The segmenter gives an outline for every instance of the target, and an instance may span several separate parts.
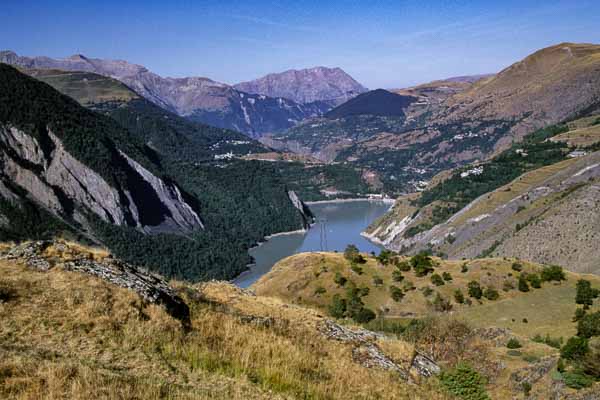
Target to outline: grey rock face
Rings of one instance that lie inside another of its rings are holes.
[[[315,67],[301,70],[290,70],[280,73],[274,73],[255,80],[241,83],[234,85],[235,89],[250,93],[260,94],[273,97],[281,97],[290,99],[298,103],[309,103],[317,101],[329,101],[334,105],[338,105],[368,90],[340,68]]]
[[[246,93],[226,84],[202,77],[171,78],[159,76],[142,66],[119,60],[108,60],[89,58],[81,55],[77,55],[62,59],[55,59],[47,57],[22,57],[11,51],[2,51],[0,55],[0,62],[32,69],[54,69],[91,72],[118,79],[142,96],[163,108],[193,120],[218,127],[236,130],[253,137],[258,137],[265,133],[279,132],[291,127],[307,118],[319,116],[330,110],[333,104],[318,101],[307,104],[301,103],[285,98]]]
[[[54,258],[46,256],[44,252],[48,247],[53,246],[55,252],[68,252],[72,254],[67,243],[57,241],[37,241],[22,244],[9,249],[1,258],[9,260],[19,260],[25,263],[28,267],[43,271],[47,271],[55,267],[59,266],[67,270],[92,275],[112,284],[134,291],[146,301],[150,303],[163,305],[172,316],[181,320],[185,323],[189,323],[189,308],[168,284],[165,280],[158,276],[118,260],[109,258],[98,261],[87,258],[82,253],[75,257],[68,257],[68,261],[63,262]]]
[[[165,182],[151,173],[125,154],[120,153],[137,175],[138,180],[147,182],[165,211],[160,224],[150,226],[144,223],[144,217],[141,213],[141,204],[136,204],[130,188],[114,188],[96,172],[82,163],[67,152],[59,138],[51,132],[46,132],[54,148],[47,155],[35,138],[14,127],[0,125],[0,178],[18,186],[26,191],[29,197],[57,216],[71,218],[85,224],[84,210],[94,213],[104,221],[118,225],[128,224],[146,232],[173,232],[186,233],[203,227],[201,220],[189,204],[185,201],[176,185]],[[10,201],[18,197],[3,184],[0,193]]]
[[[441,370],[434,360],[422,353],[416,351],[410,363],[410,367],[406,370],[383,353],[375,341],[379,339],[384,339],[384,336],[364,329],[351,329],[337,324],[330,320],[324,320],[322,324],[318,327],[320,332],[326,337],[330,339],[353,344],[354,347],[352,353],[354,361],[368,368],[378,368],[390,371],[397,372],[404,380],[411,380],[411,372],[416,372],[419,376],[428,377],[439,374]]]

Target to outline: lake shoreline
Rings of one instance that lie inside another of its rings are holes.
[[[303,202],[308,206],[316,204],[338,203],[357,202],[363,201],[374,202],[379,202],[391,204],[393,205],[396,200],[389,198],[378,199],[370,198],[350,198],[346,199],[337,199],[325,200],[309,201]]]

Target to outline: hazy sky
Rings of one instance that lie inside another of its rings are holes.
[[[49,1],[1,0],[0,49],[11,49],[22,55],[44,55],[61,58],[78,52],[91,57],[123,59],[144,65],[154,72],[167,76],[205,76],[222,82],[233,83],[258,77],[270,72],[321,65],[341,67],[369,88],[403,87],[445,77],[498,71],[537,49],[564,41],[600,43],[600,7],[598,0],[540,1],[462,1],[458,0],[422,1],[301,1],[126,1]]]

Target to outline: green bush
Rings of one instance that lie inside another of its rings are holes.
[[[456,367],[448,371],[443,371],[439,378],[442,385],[448,392],[457,397],[464,400],[489,400],[490,398],[485,389],[486,379],[482,376],[470,366],[464,363],[458,363]]]
[[[399,287],[391,285],[393,286],[390,286],[390,292],[391,296],[394,301],[399,302],[403,299],[404,295],[403,291],[399,288]]]
[[[499,294],[497,290],[491,287],[487,287],[483,293],[483,297],[484,297],[489,300],[493,301],[498,299],[499,298]]]
[[[577,308],[575,312],[574,316],[572,320],[573,322],[577,322],[586,315],[586,310],[585,310],[582,308]]]
[[[466,263],[462,265],[461,268],[461,273],[465,273],[468,272],[469,269],[467,264]]]
[[[370,292],[370,288],[366,286],[359,288],[359,294],[361,297],[368,296]]]
[[[361,255],[358,249],[355,245],[351,244],[349,244],[346,248],[344,252],[344,257],[349,261],[355,263],[363,264],[366,263],[366,259]]]
[[[375,319],[376,318],[376,314],[371,310],[363,307],[355,314],[353,318],[357,323],[361,323],[362,324],[367,323]]]
[[[449,300],[448,300],[443,297],[438,293],[436,293],[436,295],[432,303],[432,305],[435,311],[442,312],[446,312],[451,311],[452,307],[452,305]]]
[[[514,289],[514,287],[513,283],[509,280],[505,280],[503,283],[503,291],[507,292]]]
[[[430,279],[432,283],[436,286],[441,286],[445,284],[443,279],[439,274],[435,273],[434,274],[430,276],[432,277]]]
[[[480,285],[478,281],[472,281],[468,283],[468,292],[469,296],[479,300],[483,296],[483,292]]]
[[[585,372],[574,370],[576,371],[567,371],[562,374],[563,380],[566,386],[575,389],[582,389],[591,386],[594,382],[594,378],[584,373]]]
[[[385,249],[381,250],[380,254],[376,257],[377,261],[383,265],[388,265],[391,261],[394,254],[392,251]]]
[[[584,305],[584,309],[586,309],[593,304],[594,299],[598,297],[599,293],[597,289],[592,288],[590,281],[584,280],[582,279],[577,281],[576,288],[576,304]]]
[[[585,315],[579,319],[577,326],[577,335],[586,338],[590,338],[596,336],[600,336],[600,311]]]
[[[566,280],[566,275],[561,266],[553,265],[544,268],[541,273],[541,277],[542,281],[561,281]]]
[[[456,289],[454,292],[454,297],[455,301],[459,304],[463,304],[465,301],[464,295],[460,289]]]
[[[351,270],[356,273],[356,274],[361,275],[363,274],[363,270],[361,266],[353,262],[352,264],[351,262]]]
[[[540,336],[542,335],[536,334],[531,340],[537,343],[541,343],[557,349],[560,349],[563,343],[563,339],[562,337],[558,338],[553,338],[548,335],[548,334],[544,337]]]
[[[569,338],[565,345],[561,349],[561,357],[565,359],[572,360],[578,359],[584,356],[589,352],[589,344],[588,339],[576,336],[572,336],[574,337]]]
[[[522,271],[523,268],[521,264],[516,262],[514,263],[513,263],[511,267],[512,269],[513,270],[518,272]]]
[[[373,278],[373,284],[377,287],[382,286],[384,282],[383,283],[383,279],[380,276],[376,275],[374,275]]]
[[[427,297],[431,296],[433,293],[434,291],[431,287],[427,286],[426,286],[421,289],[421,290],[424,296]]]
[[[314,294],[318,296],[326,293],[326,289],[324,287],[320,286],[319,286],[315,289]]]
[[[510,349],[514,349],[521,348],[522,346],[519,341],[515,338],[511,338],[507,343],[506,347]]]
[[[443,272],[442,276],[445,281],[452,281],[453,279],[450,273],[448,272]]]
[[[405,261],[397,261],[396,264],[396,268],[401,271],[406,272],[410,271],[411,270],[411,266],[408,261],[404,260]]]
[[[518,287],[519,291],[524,292],[529,292],[530,290],[529,285],[525,277],[521,274],[518,279]]]
[[[414,290],[415,288],[415,287],[412,281],[404,281],[403,285],[403,289],[406,293],[406,291]]]
[[[332,299],[332,303],[329,305],[328,310],[330,315],[335,318],[343,318],[345,314],[347,306],[346,300],[342,298],[339,294],[335,294]]]
[[[338,286],[343,287],[347,282],[347,278],[343,276],[340,272],[336,272],[335,276],[334,277],[334,281]]]
[[[410,258],[410,264],[415,272],[416,276],[420,277],[425,276],[430,273],[434,271],[434,263],[432,258],[425,253],[420,253]]]
[[[392,280],[396,282],[400,282],[404,280],[404,277],[401,271],[397,270],[394,270],[392,273]]]
[[[531,287],[536,288],[541,288],[541,280],[538,274],[527,274],[526,277],[527,281],[531,284]]]

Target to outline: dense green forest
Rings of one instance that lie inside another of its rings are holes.
[[[286,184],[274,164],[254,161],[213,161],[211,155],[229,151],[228,146],[245,146],[244,151],[263,148],[255,142],[245,139],[238,134],[189,122],[143,101],[135,101],[128,105],[94,104],[101,113],[89,110],[45,84],[27,76],[8,66],[0,64],[0,123],[18,127],[35,137],[48,157],[54,148],[47,131],[60,138],[67,151],[101,176],[119,191],[129,189],[131,176],[118,153],[120,149],[167,182],[174,182],[179,186],[186,201],[197,211],[205,227],[186,236],[168,234],[146,235],[131,227],[109,224],[92,215],[87,215],[92,223],[91,235],[125,260],[179,279],[201,280],[215,278],[228,279],[243,271],[250,260],[246,249],[265,236],[276,232],[299,229],[308,221],[289,201]],[[19,202],[0,201],[0,213],[11,221],[0,231],[0,240],[19,240],[45,238],[67,233],[72,236],[84,231],[69,215],[54,216],[22,196]],[[7,146],[2,145],[3,151],[11,151]],[[64,208],[73,212],[73,205]]]

